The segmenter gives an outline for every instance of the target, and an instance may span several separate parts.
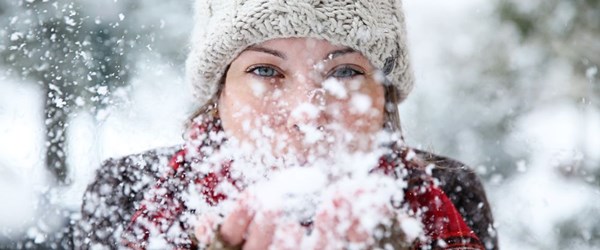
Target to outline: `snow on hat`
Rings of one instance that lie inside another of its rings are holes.
[[[197,98],[204,104],[216,94],[220,80],[224,75],[228,65],[247,47],[276,38],[303,37],[327,40],[333,44],[350,47],[360,52],[368,58],[373,65],[384,73],[388,81],[398,88],[400,101],[404,100],[413,87],[413,75],[409,64],[405,23],[401,0],[230,0],[197,0],[195,8],[195,27],[192,35],[191,48],[186,64],[186,78],[194,87]]]

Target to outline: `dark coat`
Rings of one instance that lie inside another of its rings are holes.
[[[156,183],[159,178],[165,176],[168,166],[168,162],[176,151],[182,147],[171,147],[146,152],[117,159],[108,159],[97,171],[97,175],[84,194],[80,220],[75,227],[74,242],[76,249],[87,249],[92,248],[96,245],[117,249],[121,238],[121,233],[127,228],[132,216],[139,208],[144,193]],[[468,167],[457,161],[422,151],[417,151],[418,155],[427,162],[436,165],[431,174],[440,181],[440,186],[487,249],[498,249],[497,234],[493,224],[492,212],[482,185],[476,174]]]

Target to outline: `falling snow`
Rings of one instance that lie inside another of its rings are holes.
[[[409,145],[450,156],[468,164],[481,176],[491,204],[502,249],[597,249],[600,245],[600,222],[597,215],[600,211],[600,139],[600,87],[598,45],[600,31],[589,23],[598,23],[598,8],[557,1],[504,1],[492,4],[484,0],[444,2],[424,0],[405,2],[411,59],[416,81],[415,89],[400,106],[404,135]],[[182,145],[182,126],[196,105],[191,88],[181,78],[192,17],[187,3],[153,0],[132,6],[130,1],[50,1],[0,1],[0,177],[0,200],[7,201],[0,209],[0,249],[57,247],[66,236],[71,222],[79,221],[83,194],[103,160],[167,146]],[[315,168],[292,168],[270,176],[264,167],[244,174],[257,183],[249,192],[271,194],[260,198],[258,205],[284,204],[281,209],[298,221],[328,208],[313,205],[358,186],[373,190],[370,196],[348,197],[361,202],[356,206],[364,226],[373,227],[383,221],[368,204],[379,204],[403,183],[366,175],[366,167],[376,163],[378,157],[340,152],[337,164],[319,162]],[[359,92],[361,82],[345,83],[328,78],[321,86],[327,94],[350,103],[352,115],[369,113],[376,101]],[[140,157],[133,157],[132,169],[109,168],[104,174],[119,182],[126,181],[122,176],[125,171],[139,180],[127,192],[133,193],[151,184],[166,171],[164,162],[149,165]],[[302,143],[315,145],[331,139],[330,133],[339,132],[338,137],[350,140],[354,137],[335,126],[321,127],[306,122],[296,129],[304,135]],[[323,106],[305,102],[281,119],[313,119],[323,112]],[[400,226],[410,239],[419,237],[423,232],[419,221],[407,215]],[[45,164],[49,156],[57,158],[52,167],[68,166],[64,184],[58,184]],[[268,86],[254,81],[249,87],[255,96],[264,96]],[[168,243],[159,237],[150,239],[150,248],[163,249]],[[112,213],[105,204],[99,207],[83,207],[101,214]],[[357,30],[361,40],[370,39],[369,31]],[[378,82],[386,82],[383,73],[376,71],[374,76]],[[264,128],[262,135],[275,138],[275,131]],[[99,193],[111,193],[111,186],[99,186]],[[224,185],[220,189],[233,193],[236,187]],[[251,131],[252,123],[244,120],[241,126]],[[260,158],[257,162],[277,163],[275,159]],[[338,172],[323,169],[329,165],[337,166]],[[336,183],[328,179],[335,173],[340,174]],[[279,90],[273,93],[275,100],[285,94]],[[190,193],[188,199],[199,199],[200,194]],[[109,232],[97,231],[96,236],[110,236]],[[510,23],[511,10],[518,22]],[[525,28],[529,21],[539,26]],[[347,178],[349,168],[356,178]],[[207,206],[200,201],[195,201],[198,207]],[[124,228],[115,224],[116,233]],[[598,1],[578,1],[586,4]],[[90,195],[89,200],[101,199]]]

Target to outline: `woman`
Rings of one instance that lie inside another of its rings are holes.
[[[77,225],[76,248],[125,247],[136,249],[240,248],[247,249],[430,248],[459,249],[497,249],[497,240],[489,205],[482,187],[475,174],[461,163],[410,148],[402,143],[397,105],[406,98],[413,85],[407,54],[404,18],[399,0],[311,0],[299,1],[265,0],[223,1],[200,0],[197,4],[196,27],[187,64],[188,79],[195,87],[201,107],[188,126],[185,145],[157,150],[106,162],[85,194],[81,220]]]

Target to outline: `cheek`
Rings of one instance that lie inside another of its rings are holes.
[[[247,122],[248,118],[252,116],[252,105],[243,105],[243,103],[248,103],[245,96],[236,91],[231,91],[232,87],[226,86],[219,99],[219,115],[225,132],[229,133],[240,139],[242,139],[244,132],[249,130],[249,123]]]
[[[277,133],[284,129],[289,115],[288,107],[290,102],[285,98],[285,91],[273,87],[267,84],[256,81],[246,81],[247,85],[239,82],[231,83],[224,89],[220,99],[220,113],[225,131],[234,135],[239,139],[246,140],[252,138],[252,133],[257,136],[259,132],[265,129],[272,130]]]
[[[354,90],[350,90],[348,94],[348,98],[342,99],[336,99],[328,108],[331,117],[340,123],[346,128],[353,132],[368,133],[373,133],[379,131],[383,126],[383,119],[385,100],[383,88],[380,84],[370,83],[365,83],[365,86]]]

